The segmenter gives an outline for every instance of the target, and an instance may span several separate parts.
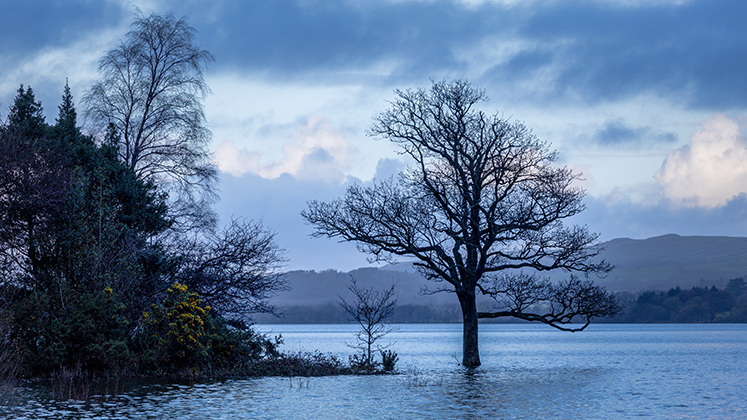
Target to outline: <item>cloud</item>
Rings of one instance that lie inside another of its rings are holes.
[[[377,162],[376,169],[374,177],[375,180],[380,181],[384,180],[397,175],[402,172],[406,169],[406,164],[402,161],[398,159],[382,158]]]
[[[238,177],[248,172],[257,173],[260,167],[260,156],[258,153],[250,152],[244,149],[238,149],[232,140],[226,140],[217,145],[213,155],[213,159],[221,171]]]
[[[603,241],[621,237],[641,239],[673,233],[681,235],[718,236],[747,236],[747,195],[741,194],[727,201],[722,207],[685,207],[667,199],[645,204],[624,195],[611,194],[602,196],[587,196],[585,200],[586,210],[573,218],[571,222],[575,224],[587,225],[592,232],[599,232]]]
[[[664,187],[664,195],[687,206],[696,206],[713,207],[725,205],[731,198],[747,191],[747,150],[739,131],[738,124],[721,114],[717,114],[703,123],[703,129],[692,135],[689,144],[671,152],[655,175],[655,179]]]
[[[747,40],[739,35],[742,18],[747,11],[747,2],[713,1],[696,1],[679,4],[659,4],[636,7],[619,8],[613,5],[557,2],[550,7],[543,8],[524,22],[517,34],[546,43],[562,39],[569,40],[567,47],[556,49],[555,54],[562,59],[562,68],[555,82],[556,89],[581,94],[588,100],[612,100],[652,90],[664,95],[681,95],[690,106],[710,109],[726,106],[744,106],[747,102],[747,85],[740,74],[747,62],[747,56],[739,52],[747,48]]]
[[[674,133],[657,133],[648,127],[631,127],[625,123],[622,119],[618,119],[607,121],[603,128],[597,131],[594,136],[595,141],[604,146],[614,146],[641,145],[651,143],[670,143],[676,141],[677,137]]]
[[[197,30],[197,42],[217,56],[211,72],[238,72],[247,77],[259,77],[281,83],[301,81],[308,84],[348,84],[354,81],[381,88],[402,87],[426,83],[429,76],[436,79],[466,77],[512,105],[527,100],[548,107],[573,103],[597,104],[654,93],[693,108],[721,111],[727,107],[747,107],[747,87],[741,70],[747,66],[747,39],[743,35],[743,17],[747,12],[747,2],[728,1],[635,0],[566,2],[552,0],[518,1],[463,0],[441,1],[260,0],[248,2],[225,2],[154,0],[146,2],[145,13],[154,10],[185,16]],[[125,34],[135,8],[129,0],[94,2],[80,0],[67,2],[16,2],[0,16],[0,65],[10,74],[16,58],[43,48],[58,48],[84,40],[99,42],[102,30],[115,28],[119,37]]]
[[[14,61],[13,66],[6,66],[6,70],[0,82],[0,98],[12,98],[21,84],[32,87],[38,100],[42,102],[49,120],[53,120],[57,115],[57,106],[61,99],[65,82],[67,78],[74,97],[78,102],[97,75],[96,70],[98,61],[100,57],[99,51],[103,52],[107,48],[105,40],[114,38],[103,33],[97,43],[89,41],[79,41],[60,47],[50,47],[41,49],[19,60]],[[6,64],[0,56],[0,65]]]
[[[134,8],[128,10],[112,1],[94,2],[72,0],[68,2],[18,2],[9,7],[4,7],[0,17],[0,67],[3,71],[0,81],[0,103],[5,108],[10,105],[20,84],[33,87],[37,101],[42,101],[48,121],[57,117],[57,109],[67,77],[74,97],[78,103],[97,75],[97,66],[99,58],[116,44],[117,38],[126,31]]]
[[[223,2],[206,6],[205,2],[167,3],[178,13],[187,14],[198,30],[201,42],[217,56],[216,66],[283,80],[302,79],[346,80],[350,77],[366,77],[370,82],[402,86],[430,77],[441,78],[468,77],[494,92],[498,89],[513,98],[531,98],[567,104],[569,99],[595,103],[631,97],[651,92],[674,97],[692,107],[714,109],[724,106],[747,106],[747,89],[741,70],[747,66],[747,39],[743,35],[743,17],[747,12],[747,3],[724,0],[706,1],[641,1],[636,0],[568,2],[550,1],[521,2],[501,1],[326,1],[263,0],[250,2]]]
[[[263,221],[264,225],[276,232],[276,240],[279,246],[287,249],[288,269],[323,270],[332,268],[345,271],[369,265],[366,260],[367,256],[359,252],[354,243],[340,243],[338,239],[312,238],[313,228],[305,223],[299,212],[307,208],[307,201],[314,200],[328,201],[343,196],[348,185],[357,180],[349,179],[343,183],[314,180],[299,180],[288,174],[271,179],[264,178],[258,175],[247,173],[239,177],[226,173],[220,173],[220,202],[215,206],[223,222],[227,222],[232,216]]]
[[[259,154],[242,149],[238,149],[232,141],[228,140],[218,145],[214,154],[214,159],[222,171],[238,176],[248,172],[254,173],[266,178],[276,178],[284,174],[289,174],[300,180],[318,180],[342,182],[345,178],[345,172],[350,169],[353,150],[341,131],[332,126],[329,121],[322,117],[311,116],[306,118],[304,122],[298,124],[295,130],[291,135],[292,140],[283,147],[284,157],[264,163]]]
[[[69,0],[64,2],[56,1],[26,1],[3,5],[3,10],[0,14],[0,50],[3,55],[25,54],[41,48],[60,47],[72,42],[77,42],[97,32],[107,30],[114,26],[120,25],[133,15],[134,9],[114,1]]]

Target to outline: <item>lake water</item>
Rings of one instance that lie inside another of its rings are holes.
[[[481,368],[467,371],[458,364],[461,351],[461,324],[404,324],[388,336],[400,358],[398,368],[406,373],[396,375],[307,378],[264,378],[191,384],[141,384],[113,399],[96,401],[86,408],[81,402],[50,402],[45,389],[21,388],[22,403],[11,409],[0,409],[0,417],[24,419],[54,418],[121,419],[366,419],[433,418],[466,419],[620,419],[639,417],[662,419],[747,419],[747,324],[674,325],[591,325],[586,331],[573,334],[534,324],[484,324],[480,326]],[[345,356],[353,351],[344,345],[353,340],[354,325],[260,325],[259,330],[284,336],[284,350],[319,350]]]

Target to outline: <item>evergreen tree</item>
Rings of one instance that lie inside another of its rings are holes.
[[[43,109],[40,103],[36,101],[31,88],[25,89],[21,84],[6,122],[0,130],[0,267],[4,278],[12,277],[21,278],[39,273],[45,263],[44,250],[49,244],[44,241],[44,235],[51,227],[66,194],[66,177],[64,171],[64,158],[47,139],[49,128],[44,120]]]
[[[150,181],[141,177],[118,156],[119,133],[114,125],[110,125],[101,145],[79,130],[72,93],[66,82],[55,125],[49,126],[45,121],[41,104],[35,98],[31,88],[20,87],[6,120],[0,124],[0,313],[5,329],[0,338],[0,346],[16,347],[23,360],[22,376],[45,376],[60,370],[81,368],[88,373],[136,372],[140,360],[147,368],[149,336],[143,337],[143,314],[152,308],[166,305],[167,290],[177,276],[184,276],[185,267],[196,267],[212,281],[198,284],[225,287],[209,297],[219,303],[235,303],[243,293],[254,293],[252,304],[263,305],[264,293],[275,290],[278,273],[267,270],[275,267],[279,257],[271,235],[258,224],[242,224],[231,230],[211,248],[213,260],[202,258],[200,266],[190,265],[188,251],[167,252],[159,241],[171,224],[165,194]],[[208,316],[200,320],[208,326],[199,334],[205,340],[200,363],[206,367],[245,364],[248,356],[256,358],[273,345],[250,332],[230,329],[222,318]],[[181,359],[157,359],[176,366],[185,360],[194,361],[189,346]]]
[[[68,133],[77,133],[77,113],[75,109],[70,88],[67,79],[61,103],[59,106],[59,114],[57,118],[55,127],[59,130]]]
[[[35,96],[31,87],[24,89],[24,85],[20,85],[13,103],[9,111],[7,129],[15,136],[24,138],[31,142],[41,139],[45,136],[48,129],[43,112],[43,108],[40,102],[36,101]]]
[[[82,366],[87,369],[114,369],[122,365],[121,355],[126,355],[126,342],[143,310],[160,299],[168,285],[164,272],[170,260],[150,239],[168,227],[164,197],[158,194],[153,185],[138,179],[134,172],[119,161],[111,145],[98,146],[77,127],[77,115],[70,90],[66,84],[55,125],[50,127],[44,120],[41,104],[35,100],[32,89],[20,89],[1,133],[0,172],[3,181],[0,192],[0,254],[2,258],[5,299],[12,293],[14,326],[13,339],[22,344],[25,355],[27,374],[37,375],[64,367]]]

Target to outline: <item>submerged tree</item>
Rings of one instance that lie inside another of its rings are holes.
[[[572,184],[579,178],[570,169],[555,166],[556,154],[521,123],[509,121],[497,114],[490,116],[476,109],[477,104],[486,100],[486,94],[464,81],[434,83],[430,90],[396,91],[398,98],[389,109],[377,117],[369,135],[394,142],[416,163],[396,180],[392,179],[376,183],[372,187],[350,186],[344,197],[327,203],[311,201],[302,216],[315,227],[314,236],[338,237],[358,243],[359,249],[372,255],[374,260],[388,260],[395,256],[413,256],[416,265],[427,278],[448,284],[437,291],[456,292],[463,314],[463,366],[480,366],[478,343],[478,319],[507,316],[542,322],[566,330],[581,330],[595,317],[610,317],[621,310],[613,296],[590,282],[573,279],[553,285],[521,270],[545,271],[558,269],[573,272],[604,274],[610,270],[609,263],[594,261],[598,254],[597,235],[580,226],[566,227],[562,221],[582,211],[584,191]],[[492,312],[477,312],[476,293],[494,297],[503,306]],[[563,326],[578,318],[586,321],[581,327]]]
[[[212,223],[214,219],[208,204],[213,197],[213,186],[218,172],[211,162],[209,148],[210,132],[206,126],[202,100],[209,91],[203,75],[207,63],[213,60],[212,54],[194,45],[194,30],[183,18],[178,20],[171,15],[138,16],[121,44],[106,54],[99,62],[100,80],[95,83],[84,99],[88,107],[87,114],[100,128],[112,123],[120,137],[116,145],[120,159],[142,179],[159,183],[171,193],[170,212],[183,229]]]
[[[393,330],[391,326],[384,324],[385,319],[392,315],[397,302],[395,290],[395,285],[381,291],[377,291],[372,288],[362,288],[358,286],[357,282],[353,279],[347,289],[354,295],[354,300],[349,302],[340,296],[340,305],[361,328],[356,334],[357,343],[351,347],[360,351],[362,355],[353,355],[352,360],[352,365],[361,369],[367,373],[372,373],[377,364],[374,359],[375,352],[381,352],[386,363],[388,354],[391,360],[389,368],[385,366],[385,370],[392,370],[396,356],[394,353],[383,353],[387,346],[382,346],[378,342]]]

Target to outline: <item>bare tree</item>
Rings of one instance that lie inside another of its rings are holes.
[[[354,355],[352,359],[354,364],[368,373],[372,373],[377,365],[374,359],[374,354],[383,350],[388,346],[383,346],[377,343],[381,339],[392,331],[392,327],[384,323],[384,320],[392,315],[397,301],[394,284],[388,289],[378,291],[373,288],[360,288],[353,278],[348,288],[355,298],[354,302],[347,302],[344,298],[339,297],[341,306],[361,328],[356,334],[357,343],[351,347],[362,351],[362,356]]]
[[[216,167],[210,162],[209,146],[211,134],[206,125],[202,102],[209,90],[202,73],[213,57],[209,52],[194,45],[194,29],[188,25],[184,18],[177,20],[171,15],[152,14],[146,17],[140,14],[132,25],[132,29],[118,47],[106,53],[99,63],[100,80],[95,83],[83,99],[87,106],[86,115],[98,127],[114,126],[119,136],[118,147],[120,159],[143,179],[156,182],[170,193],[172,216],[179,222],[178,227],[193,227],[195,223],[204,222],[209,226],[215,220],[207,204],[214,199],[213,185],[217,177]]]
[[[254,313],[274,313],[274,308],[267,300],[275,293],[287,289],[281,270],[284,261],[283,251],[274,241],[274,233],[265,228],[261,222],[233,220],[220,234],[209,231],[197,235],[190,241],[182,241],[179,245],[182,262],[176,279],[200,294],[201,298],[223,316],[244,317]]]
[[[571,274],[570,279],[554,284],[546,279],[524,273],[517,273],[503,276],[494,281],[493,285],[485,288],[484,293],[494,298],[499,304],[499,310],[491,312],[478,312],[478,318],[513,317],[530,321],[542,322],[563,331],[575,332],[584,330],[594,317],[608,317],[616,314],[622,309],[612,294],[588,280],[582,280]],[[575,319],[581,319],[584,323],[569,325]]]
[[[511,122],[497,114],[490,116],[475,108],[487,95],[464,81],[434,83],[430,90],[394,91],[399,98],[391,103],[391,108],[377,117],[369,135],[394,142],[415,162],[398,180],[392,178],[369,187],[350,186],[344,197],[327,203],[311,201],[302,216],[315,227],[314,236],[338,237],[358,243],[359,249],[372,255],[374,260],[390,260],[395,256],[413,256],[416,265],[427,278],[447,285],[436,290],[455,292],[463,313],[463,366],[480,366],[478,343],[478,318],[508,316],[544,322],[557,327],[579,317],[589,321],[594,317],[615,315],[620,309],[610,294],[585,282],[572,281],[550,286],[534,277],[522,277],[521,270],[547,271],[556,269],[586,273],[604,274],[612,268],[607,262],[594,260],[598,253],[597,235],[580,226],[567,227],[561,222],[583,210],[583,190],[572,184],[579,178],[569,168],[555,166],[557,154],[521,123]],[[509,307],[492,312],[477,312],[476,293],[488,294]],[[533,313],[542,303],[550,304],[550,314]]]

